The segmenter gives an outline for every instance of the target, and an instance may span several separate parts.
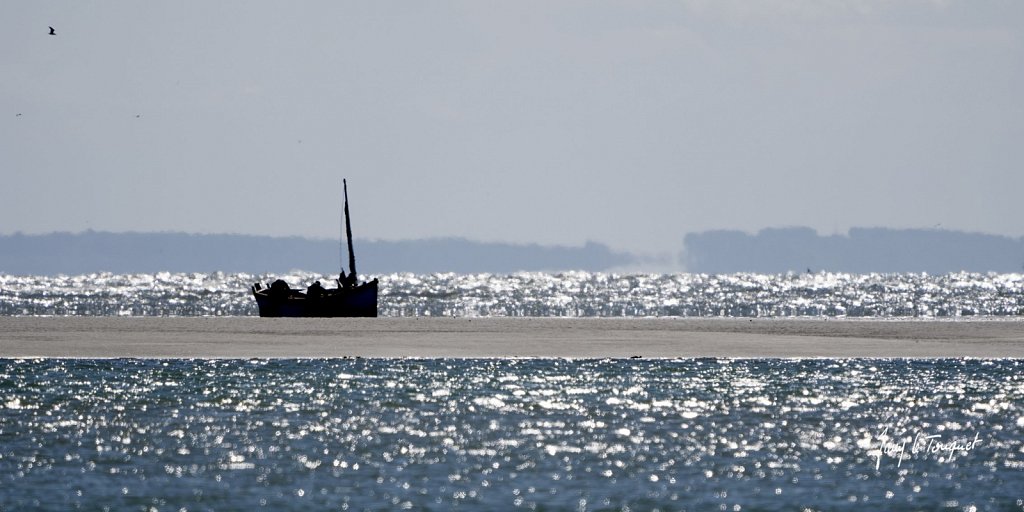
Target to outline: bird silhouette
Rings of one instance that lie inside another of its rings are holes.
[[[47,28],[49,28],[49,35],[56,35],[55,29],[51,26]]]

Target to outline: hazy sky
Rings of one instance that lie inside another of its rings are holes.
[[[191,1],[10,1],[0,9],[0,233],[99,230],[173,231],[337,237],[341,178],[348,177],[356,237],[388,239],[460,236],[476,240],[576,244],[591,240],[641,252],[674,253],[686,232],[805,225],[826,233],[843,232],[851,226],[935,227],[1022,236],[1024,226],[1024,1],[681,0],[668,2],[532,1],[487,2]]]

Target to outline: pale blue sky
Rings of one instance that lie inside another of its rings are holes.
[[[478,240],[570,244],[591,240],[638,252],[675,253],[687,231],[805,225],[824,233],[843,232],[851,226],[934,227],[1024,236],[1024,1],[824,1],[496,2],[40,1],[6,1],[0,15],[0,233],[99,230],[172,231],[337,237],[341,177],[349,178],[356,237],[391,239],[460,236]]]

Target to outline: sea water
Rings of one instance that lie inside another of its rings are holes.
[[[1016,360],[728,360],[404,359],[262,360],[0,359],[0,510],[402,510],[1021,510],[1024,496],[1024,363]]]
[[[1024,360],[759,359],[603,360],[569,359],[332,359],[324,360],[0,359],[0,511],[33,509],[140,510],[470,510],[1024,510]],[[386,275],[381,279],[381,316],[725,316],[926,318],[1013,316],[1024,314],[1024,274],[787,274],[777,275],[621,274],[565,273]],[[208,316],[257,314],[248,286],[282,277],[294,286],[331,278],[303,272],[281,276],[214,273],[160,274],[0,277],[0,315]]]
[[[982,316],[1018,316],[1024,314],[1024,274],[854,274],[821,272],[812,274],[628,274],[569,272],[563,273],[384,275],[380,278],[379,314],[383,316],[524,316],[625,317],[673,316],[688,317],[901,317],[934,318]],[[300,272],[284,275],[227,274],[221,273],[92,274],[72,276],[24,276],[0,275],[0,315],[101,315],[188,316],[258,315],[249,287],[254,283],[283,278],[294,287],[305,287],[317,279],[331,287],[334,277]]]

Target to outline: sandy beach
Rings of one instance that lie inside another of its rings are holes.
[[[924,320],[747,319],[461,318],[291,319],[266,319],[250,317],[209,318],[95,317],[0,317],[0,357],[54,357],[237,358],[260,357],[567,357],[571,358],[676,357],[1024,357],[1024,322],[1019,319],[950,321]]]

